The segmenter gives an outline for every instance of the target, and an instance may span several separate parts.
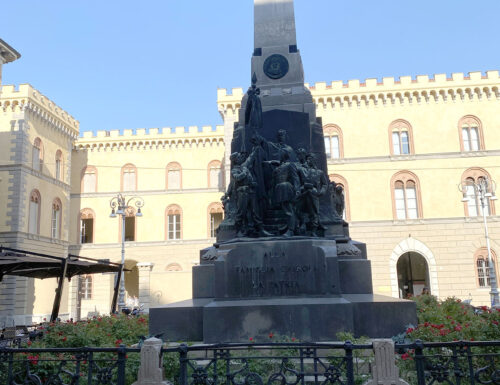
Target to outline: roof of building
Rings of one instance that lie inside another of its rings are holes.
[[[16,60],[20,58],[21,54],[8,44],[0,38],[0,56],[2,56],[5,63],[8,63]]]

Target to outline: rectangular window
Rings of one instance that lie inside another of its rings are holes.
[[[168,215],[168,239],[171,240],[175,240],[180,239],[180,229],[181,231],[180,222],[180,214],[172,214]]]
[[[470,151],[471,149],[469,137],[469,132],[467,128],[465,127],[463,128],[462,129],[462,139],[463,143],[464,151]]]
[[[123,175],[123,190],[126,191],[135,191],[136,189],[136,177],[135,170],[130,169],[128,170],[124,170]]]
[[[209,187],[212,188],[222,188],[222,175],[221,168],[215,167],[214,168],[210,168],[210,183]]]
[[[478,214],[478,209],[476,196],[474,188],[472,185],[467,185],[466,188],[466,195],[468,199],[467,203],[468,209],[468,215],[471,216],[477,216]]]
[[[477,127],[471,127],[470,130],[470,147],[472,151],[478,151],[479,149],[479,144],[478,131]]]
[[[331,157],[335,159],[339,159],[340,157],[339,141],[339,137],[337,136],[332,136],[331,139]]]
[[[168,179],[167,184],[168,182],[168,189],[180,189],[181,187],[181,171],[179,170],[171,169],[173,170],[168,170],[168,176],[167,174]]]
[[[29,233],[34,234],[38,234],[38,203],[33,201],[30,201],[29,208]]]
[[[33,148],[32,159],[32,166],[34,170],[39,171],[41,170],[40,154],[40,150],[39,148],[34,146]]]
[[[82,244],[87,243],[92,243],[93,241],[93,218],[89,218],[87,219],[82,219],[81,222],[81,242]]]
[[[131,242],[135,241],[135,216],[130,216],[132,217],[126,217],[125,220],[125,241],[127,242]]]
[[[404,192],[403,188],[397,188],[393,191],[395,191],[395,199],[396,213],[397,219],[406,219],[406,214],[405,201]]]
[[[392,133],[393,149],[393,154],[396,155],[400,155],[400,139],[399,132],[394,132]]]
[[[325,148],[326,156],[327,158],[331,158],[331,142],[330,137],[326,136],[324,138]]]
[[[211,213],[210,216],[210,236],[213,238],[217,237],[216,236],[216,231],[223,219],[223,214],[221,213]]]
[[[408,134],[406,131],[402,131],[404,132],[401,132],[401,146],[402,154],[408,154],[410,153],[409,146],[409,141]]]
[[[406,190],[406,198],[408,217],[410,219],[417,219],[418,217],[417,202],[416,193],[416,189],[413,187],[407,187]]]
[[[51,233],[53,239],[58,239],[59,237],[60,223],[60,215],[61,211],[58,209],[53,208],[52,211]]]
[[[57,180],[61,180],[61,160],[57,159],[56,162],[56,174],[55,176]]]
[[[93,173],[86,173],[84,174],[83,187],[83,192],[86,193],[96,192],[96,174],[92,172]]]
[[[81,298],[87,300],[92,299],[92,277],[90,276],[80,276],[80,290]]]

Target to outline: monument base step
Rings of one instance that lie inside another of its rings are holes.
[[[163,333],[162,338],[169,341],[202,341],[206,343],[247,342],[251,337],[255,340],[267,340],[270,332],[277,336],[294,337],[302,341],[335,341],[337,332],[350,332],[357,336],[367,336],[373,338],[387,338],[401,333],[407,325],[417,323],[415,302],[385,296],[370,294],[344,294],[344,295],[324,297],[305,297],[232,300],[216,300],[209,298],[188,300],[150,309],[150,335]]]

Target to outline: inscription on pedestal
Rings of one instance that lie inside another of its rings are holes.
[[[288,247],[284,248],[276,247],[267,250],[257,247],[253,250],[242,247],[231,251],[227,257],[224,272],[226,282],[227,293],[226,297],[234,298],[263,297],[281,297],[307,295],[320,295],[325,294],[327,269],[324,253],[311,253],[311,249],[306,253],[299,243],[296,247]]]

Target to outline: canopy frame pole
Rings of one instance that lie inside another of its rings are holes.
[[[64,280],[66,276],[68,263],[68,259],[66,258],[62,260],[61,269],[61,273],[59,277],[58,284],[58,286],[56,290],[56,294],[54,300],[52,311],[50,319],[50,322],[54,322],[57,320],[59,313],[60,306],[64,284]]]
[[[121,279],[123,275],[123,264],[120,264],[120,267],[116,277],[114,291],[113,296],[110,313],[112,314],[116,313],[116,310],[119,291],[120,289]]]

